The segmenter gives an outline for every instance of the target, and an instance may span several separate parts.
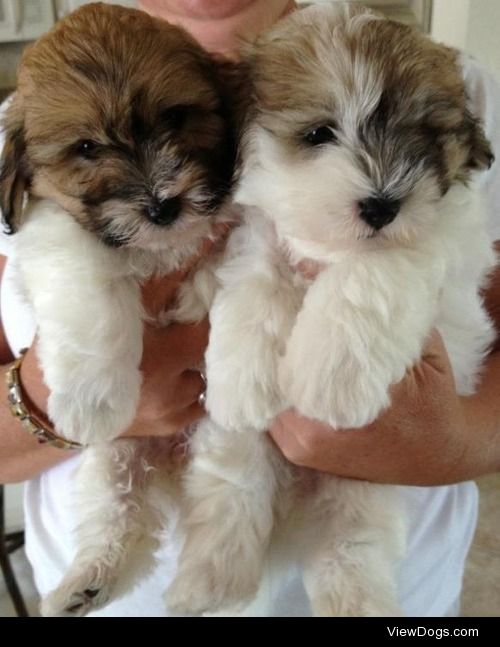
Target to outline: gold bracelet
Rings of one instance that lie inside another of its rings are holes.
[[[46,443],[60,449],[82,449],[84,446],[77,442],[65,439],[59,436],[38,419],[36,415],[28,410],[23,400],[23,391],[20,379],[20,368],[25,355],[28,349],[22,349],[19,357],[10,367],[6,373],[6,380],[8,392],[8,399],[10,411],[14,417],[18,418],[25,429],[31,434],[37,437],[39,443]]]

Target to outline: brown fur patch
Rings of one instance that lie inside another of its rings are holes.
[[[466,92],[459,64],[457,51],[436,43],[414,29],[389,20],[368,18],[366,9],[352,6],[345,10],[330,8],[316,14],[309,10],[292,15],[260,39],[248,54],[255,96],[254,110],[258,123],[278,137],[292,154],[295,148],[303,156],[302,139],[307,130],[323,124],[337,125],[346,119],[346,112],[359,109],[359,142],[376,159],[392,167],[396,166],[403,147],[412,155],[416,163],[423,159],[437,171],[444,190],[454,181],[466,180],[471,168],[484,168],[491,164],[493,156],[480,124],[468,111]],[[360,107],[371,104],[367,96],[378,84],[381,88],[378,103],[366,114]]]
[[[7,141],[1,190],[6,204],[13,201],[8,197],[14,182],[7,177],[23,157],[33,195],[55,199],[88,228],[99,230],[102,204],[109,200],[121,200],[145,209],[155,195],[175,185],[177,175],[183,170],[179,191],[190,185],[189,177],[216,203],[229,188],[234,154],[227,107],[217,65],[185,31],[139,11],[96,3],[84,7],[63,20],[25,52],[19,69],[17,98],[6,114]],[[94,152],[88,159],[81,155],[81,142],[93,142]],[[20,217],[7,210],[4,215],[16,228]]]

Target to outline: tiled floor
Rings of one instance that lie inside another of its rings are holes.
[[[469,560],[465,579],[462,609],[462,615],[470,617],[487,616],[500,617],[500,475],[480,479],[481,500],[480,519],[474,543]],[[17,574],[31,614],[36,616],[38,601],[31,575],[30,568],[23,553],[19,551],[14,557],[14,567]],[[14,616],[14,611],[7,596],[3,581],[0,577],[0,617]]]
[[[462,615],[473,617],[483,616],[500,617],[500,474],[481,479],[478,483],[481,491],[480,506],[480,519],[476,533],[475,540],[469,558],[465,578],[462,605]]]
[[[12,562],[15,573],[30,615],[33,616],[38,616],[38,596],[34,585],[30,566],[22,550],[20,550],[12,555]],[[14,608],[7,593],[4,581],[0,574],[0,617],[11,617],[15,616]]]
[[[5,98],[13,91],[11,90],[5,89],[1,89],[0,87],[0,103],[2,103]]]

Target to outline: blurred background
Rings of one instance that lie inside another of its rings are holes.
[[[500,45],[498,40],[500,25],[500,0],[376,0],[365,2],[358,0],[364,4],[378,8],[394,19],[416,25],[436,39],[466,51],[476,58],[500,79]],[[60,17],[85,3],[85,0],[0,0],[0,92],[4,93],[15,84],[15,71],[21,52],[26,43],[42,34]],[[135,5],[135,0],[116,0],[116,3],[131,6]],[[332,0],[316,0],[320,2],[329,2]]]
[[[414,25],[437,40],[466,51],[474,57],[500,81],[500,0],[377,0],[369,1],[357,0],[363,4],[379,9],[395,20]],[[464,590],[462,616],[500,616],[500,475],[479,480],[481,499],[480,519],[474,545],[470,555]],[[57,19],[81,5],[86,4],[85,0],[0,0],[0,100],[9,94],[15,85],[16,67],[24,47],[51,27]],[[22,485],[5,487],[5,508],[0,504],[0,524],[5,517],[5,533],[22,531]],[[31,614],[36,615],[38,602],[31,578],[29,566],[21,549],[12,554],[14,570]],[[5,587],[4,580],[0,574],[0,617],[16,615]],[[114,0],[115,4],[134,6],[135,0]],[[0,525],[0,541],[4,532]],[[333,0],[315,0],[324,3]],[[299,4],[312,4],[306,1]]]

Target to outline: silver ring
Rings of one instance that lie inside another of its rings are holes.
[[[200,376],[201,377],[204,384],[204,390],[200,393],[198,397],[198,404],[204,407],[206,403],[206,390],[207,382],[205,372],[200,370],[199,372]]]

